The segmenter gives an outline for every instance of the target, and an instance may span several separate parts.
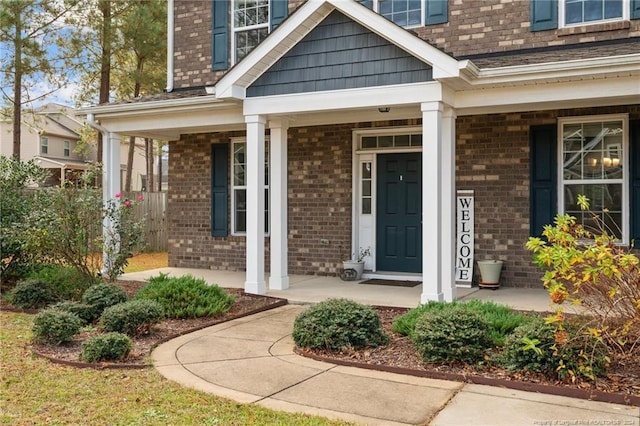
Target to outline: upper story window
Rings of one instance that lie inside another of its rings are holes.
[[[448,0],[358,0],[359,2],[377,12],[391,21],[402,27],[409,28],[434,24],[446,23],[448,19]]]
[[[66,140],[64,140],[63,143],[63,154],[65,157],[69,157],[70,155],[70,141]]]
[[[569,26],[596,23],[624,19],[628,19],[627,13],[629,9],[629,3],[622,0],[560,0],[560,22],[565,26]]]
[[[374,9],[383,16],[397,24],[404,27],[410,27],[423,25],[422,17],[424,16],[423,9],[423,0],[374,0]]]
[[[233,62],[237,63],[259,44],[269,33],[269,0],[233,0],[233,39],[234,53]]]
[[[288,16],[288,0],[235,0],[229,1],[217,0],[212,2],[212,70],[224,70],[243,59],[249,53],[276,28]]]
[[[40,153],[43,154],[48,154],[48,137],[46,137],[42,136],[40,139]]]
[[[623,242],[627,242],[629,233],[629,200],[628,192],[629,172],[626,166],[628,155],[628,129],[626,115],[610,116],[570,118],[559,120],[561,140],[560,145],[559,193],[561,198],[559,205],[561,213],[569,214],[577,218],[578,222],[591,231],[597,231],[592,226],[592,218],[589,213],[582,212],[577,203],[577,195],[585,195],[589,198],[591,211],[600,217],[609,228],[607,232]]]
[[[640,4],[635,0],[530,0],[531,31],[543,31],[561,28],[620,21],[632,19],[640,19]]]

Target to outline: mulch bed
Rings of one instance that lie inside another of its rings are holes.
[[[510,372],[504,369],[490,366],[479,367],[462,364],[428,364],[423,362],[409,338],[393,332],[390,327],[396,317],[405,313],[408,309],[385,307],[377,307],[385,331],[390,337],[390,343],[383,347],[338,352],[295,348],[296,354],[338,364],[432,378],[490,385],[573,397],[640,406],[640,350],[634,357],[613,359],[608,376],[600,378],[594,383],[583,381],[565,383],[537,373]],[[35,344],[31,347],[35,353],[58,363],[81,367],[104,368],[145,368],[150,366],[149,355],[156,346],[172,338],[229,320],[285,305],[287,300],[243,293],[242,289],[224,289],[236,297],[236,302],[227,313],[214,317],[179,320],[165,320],[154,327],[149,335],[134,339],[134,349],[128,358],[121,362],[111,363],[89,364],[78,361],[82,342],[98,331],[84,332],[67,345],[51,345]],[[117,281],[131,298],[146,283],[130,281]],[[4,310],[14,310],[5,304],[0,307]],[[20,312],[35,313],[35,311],[16,309]]]
[[[132,339],[134,345],[133,349],[127,358],[118,362],[107,362],[96,364],[87,363],[79,361],[82,342],[94,335],[99,334],[98,330],[83,331],[70,342],[63,345],[41,344],[32,344],[31,349],[36,354],[57,363],[79,367],[106,368],[121,368],[130,369],[150,367],[149,356],[155,347],[173,338],[210,326],[277,307],[287,305],[287,300],[265,296],[259,296],[245,293],[241,289],[225,288],[225,291],[235,297],[235,303],[226,313],[213,317],[209,317],[185,319],[167,319],[155,325],[152,329],[150,334]],[[138,290],[148,283],[133,281],[116,281],[117,285],[124,289],[129,297],[133,297]],[[1,310],[29,313],[37,313],[37,310],[28,310],[16,308],[3,303]]]
[[[382,347],[337,352],[325,350],[315,350],[296,348],[296,353],[315,359],[339,364],[432,378],[504,387],[601,401],[640,406],[640,351],[631,359],[613,359],[609,373],[595,382],[579,381],[575,383],[566,383],[549,378],[542,374],[526,372],[511,372],[506,369],[488,366],[476,367],[461,363],[453,364],[428,364],[423,361],[408,337],[393,332],[390,327],[396,317],[405,313],[408,309],[384,307],[377,307],[384,330],[390,337],[389,345]]]

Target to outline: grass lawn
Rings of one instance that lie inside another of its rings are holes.
[[[28,347],[33,315],[1,312],[0,320],[0,423],[16,425],[36,424],[149,425],[315,425],[344,424],[317,417],[289,414],[273,411],[253,405],[243,405],[212,395],[182,387],[165,379],[153,368],[141,370],[107,370],[79,369],[53,364],[46,360],[33,356]]]
[[[124,271],[126,273],[138,272],[153,269],[160,268],[168,266],[168,252],[150,252],[148,253],[141,253],[129,259],[128,264]]]

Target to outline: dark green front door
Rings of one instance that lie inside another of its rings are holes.
[[[402,154],[382,154],[377,156],[377,201],[376,248],[376,269],[380,271],[409,272],[422,272],[422,170],[421,153],[404,153]]]

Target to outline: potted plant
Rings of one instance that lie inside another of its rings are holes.
[[[371,255],[370,248],[365,249],[361,248],[358,253],[353,253],[351,259],[345,260],[343,262],[343,269],[345,272],[349,270],[355,271],[355,277],[350,279],[358,280],[361,279],[362,274],[364,270],[364,258]],[[347,273],[343,273],[344,277],[348,275]]]
[[[479,288],[486,288],[497,289],[500,285],[499,279],[500,281],[501,270],[503,265],[503,261],[499,260],[482,260],[477,262],[479,267],[481,278],[479,284]]]

